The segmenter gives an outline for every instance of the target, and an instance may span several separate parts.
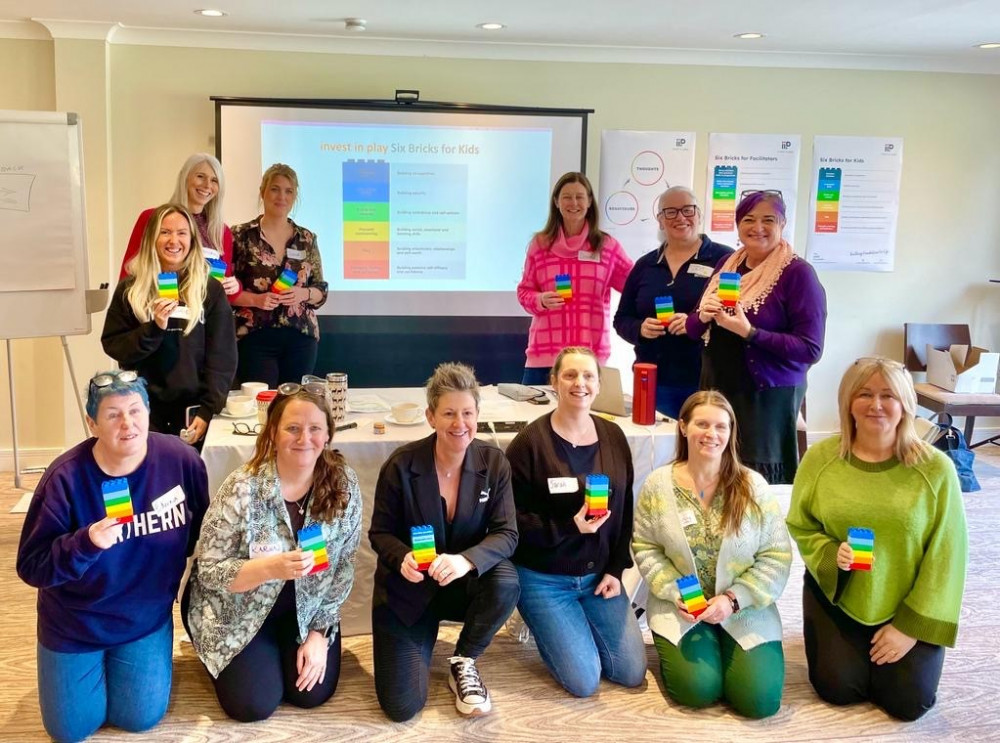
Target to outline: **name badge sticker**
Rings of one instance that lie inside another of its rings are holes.
[[[185,493],[180,485],[176,485],[165,493],[152,501],[152,508],[158,515],[162,515],[185,501]]]
[[[190,318],[190,309],[185,305],[179,305],[169,314],[169,319],[174,319],[186,321]]]
[[[599,253],[593,251],[583,250],[579,250],[578,253],[578,260],[586,262],[599,262],[600,258]]]
[[[712,274],[714,269],[710,266],[693,263],[689,265],[688,272],[690,274],[700,278],[709,278]]]
[[[574,493],[579,491],[579,480],[575,477],[550,477],[548,480],[549,494],[555,494]]]
[[[210,259],[217,260],[221,259],[221,255],[219,251],[215,249],[210,247],[202,246],[203,255],[206,259]]]
[[[283,549],[281,542],[251,542],[249,546],[249,559],[255,559],[281,553]]]
[[[306,251],[297,249],[288,249],[286,253],[287,257],[291,259],[300,261],[305,259],[306,255]]]
[[[678,514],[682,528],[686,528],[697,523],[696,516],[692,510],[687,509],[682,511]]]

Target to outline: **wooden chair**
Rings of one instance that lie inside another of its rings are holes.
[[[965,417],[964,435],[971,449],[987,443],[996,443],[1000,435],[973,444],[974,425],[976,416],[1000,416],[1000,394],[960,394],[952,393],[929,383],[918,383],[914,385],[919,405],[941,415]],[[945,350],[952,344],[971,345],[971,336],[968,325],[952,324],[916,324],[906,323],[904,327],[904,366],[912,372],[926,370],[926,349],[928,344],[937,349]]]

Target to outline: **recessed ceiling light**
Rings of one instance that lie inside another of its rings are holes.
[[[986,49],[995,49],[1000,48],[1000,42],[989,42],[987,43],[978,44],[975,48]]]
[[[743,33],[734,34],[734,38],[750,40],[764,38],[765,35],[763,33],[753,32],[747,32]]]
[[[506,27],[504,24],[494,22],[480,23],[476,27],[483,30],[491,31],[500,30]]]
[[[227,15],[227,13],[223,11],[214,9],[200,9],[193,12],[206,17],[222,17]]]

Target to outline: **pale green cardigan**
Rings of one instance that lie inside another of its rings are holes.
[[[752,478],[754,496],[761,510],[761,519],[747,511],[737,534],[723,536],[716,573],[715,596],[732,589],[742,609],[720,625],[746,651],[761,644],[782,639],[781,619],[775,602],[782,593],[789,575],[791,560],[791,545],[781,509],[763,477],[753,471]],[[694,559],[679,518],[678,504],[674,494],[671,464],[655,470],[644,482],[636,508],[633,543],[636,564],[649,589],[647,620],[651,630],[676,645],[695,624],[682,619],[674,603],[679,596],[675,582],[678,577],[695,573]]]

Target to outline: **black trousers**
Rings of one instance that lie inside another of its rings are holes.
[[[465,622],[454,650],[456,654],[476,659],[483,653],[516,606],[520,591],[516,568],[507,560],[503,560],[482,576],[467,576],[438,591],[424,615],[411,626],[404,625],[388,605],[373,606],[372,623],[375,687],[380,705],[389,718],[398,722],[409,720],[425,706],[427,699],[431,658],[441,620]]]
[[[150,398],[150,430],[161,433],[178,436],[186,424],[186,412],[189,407],[199,405],[198,400],[193,400],[166,402]],[[204,443],[204,435],[195,445],[196,450],[200,453]]]
[[[318,353],[318,341],[294,327],[256,329],[238,340],[237,346],[239,355],[236,384],[255,381],[267,383],[270,389],[275,389],[280,384],[286,382],[300,382],[303,375],[313,373]]]
[[[300,691],[295,687],[298,676],[296,656],[299,645],[297,641],[298,630],[295,610],[293,581],[287,581],[278,600],[258,632],[245,648],[230,661],[217,678],[211,678],[221,707],[230,718],[242,722],[255,722],[269,718],[283,701],[298,707],[307,709],[319,706],[332,697],[338,685],[341,668],[341,636],[339,632],[328,648],[325,679],[308,691]],[[187,619],[191,592],[186,588],[182,598],[181,609],[184,625],[190,637]],[[292,591],[291,597],[287,596],[286,591]]]
[[[900,720],[911,721],[918,719],[934,706],[944,660],[945,648],[920,641],[899,661],[878,666],[872,662],[869,655],[872,637],[882,625],[870,626],[858,623],[828,601],[813,577],[806,571],[803,592],[804,638],[810,681],[820,697],[831,704],[844,705],[870,701]]]

